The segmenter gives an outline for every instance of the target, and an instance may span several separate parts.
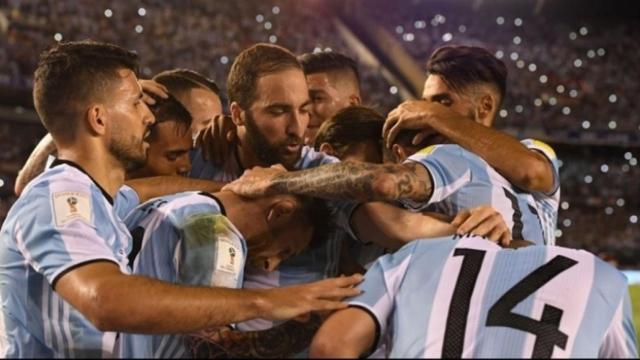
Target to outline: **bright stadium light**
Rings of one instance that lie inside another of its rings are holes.
[[[522,113],[524,111],[524,107],[521,105],[516,105],[515,108],[516,113]]]
[[[634,224],[638,223],[638,216],[636,215],[631,215],[629,218],[630,223]]]
[[[537,107],[538,107],[542,106],[543,102],[542,99],[538,98],[537,97],[534,101],[534,105]]]
[[[496,22],[498,25],[502,25],[506,22],[505,21],[504,17],[500,16],[496,18]]]
[[[535,72],[537,69],[537,65],[534,63],[530,63],[532,64],[529,64],[528,68],[530,72]]]
[[[500,110],[499,114],[502,118],[506,118],[508,115],[508,111],[505,109],[501,109],[503,110]]]
[[[576,98],[578,95],[578,91],[575,89],[573,89],[569,91],[569,94],[571,98]]]
[[[396,33],[399,34],[401,34],[405,31],[404,30],[403,26],[399,25],[395,28]]]
[[[591,184],[593,181],[593,177],[590,175],[586,175],[584,178],[584,182],[588,184]]]
[[[582,127],[585,129],[589,129],[591,125],[589,121],[587,120],[586,120],[582,122]]]
[[[144,17],[146,14],[146,9],[142,7],[140,8],[139,8],[137,12],[139,16]]]
[[[61,33],[56,33],[54,36],[54,40],[58,42],[60,42],[63,38],[63,37]]]
[[[633,156],[631,152],[626,152],[624,155],[624,159],[626,160],[630,160]]]
[[[597,51],[597,55],[602,57],[603,56],[607,53],[606,52],[604,48],[599,48]]]
[[[581,27],[579,30],[580,35],[585,36],[588,34],[588,29],[585,27]]]
[[[504,52],[501,50],[497,50],[499,51],[496,51],[495,55],[498,59],[502,59],[504,56]]]
[[[555,236],[559,238],[560,236],[561,238],[563,234],[562,230],[558,229],[556,229],[555,232]]]
[[[257,14],[255,19],[258,23],[262,23],[264,20],[264,16],[261,14]]]
[[[398,88],[396,86],[392,86],[389,88],[389,92],[394,95],[398,93]]]
[[[618,198],[616,201],[616,205],[619,207],[623,207],[625,204],[625,200],[622,198]]]
[[[104,12],[105,17],[110,18],[113,16],[113,12],[112,10],[107,8]]]
[[[512,52],[510,55],[510,59],[514,61],[518,60],[519,56],[520,55],[516,52]]]
[[[603,173],[608,173],[609,170],[609,166],[606,164],[602,164],[600,168],[600,171]]]
[[[563,222],[563,226],[566,227],[570,227],[572,223],[573,222],[569,219],[564,219]]]
[[[466,27],[465,25],[461,25],[458,27],[458,31],[461,33],[465,33],[466,31]]]
[[[278,39],[276,35],[270,35],[269,38],[269,42],[272,43],[276,43]]]
[[[516,66],[520,69],[524,68],[526,64],[525,63],[522,59],[521,59],[516,62]]]
[[[562,113],[565,115],[569,115],[571,112],[571,108],[567,106],[566,106],[562,108]]]
[[[416,36],[412,33],[406,33],[404,34],[403,35],[403,40],[406,42],[410,42],[414,41],[415,37]]]
[[[4,180],[0,178],[0,188],[4,186],[5,184]]]
[[[442,36],[442,40],[445,42],[448,42],[452,40],[453,39],[453,35],[452,34],[447,32],[448,33],[446,33]]]
[[[143,32],[143,26],[138,24],[138,25],[135,26],[135,32],[139,34]]]
[[[280,13],[280,8],[278,6],[274,6],[272,9],[272,13],[277,15],[278,14]]]
[[[573,61],[575,62],[573,63],[576,68],[580,68],[581,67],[583,63],[581,59],[577,59]]]
[[[556,91],[560,94],[564,93],[565,89],[565,87],[561,84],[556,87]]]
[[[272,28],[272,23],[268,21],[264,23],[264,28],[267,30],[271,30]]]
[[[568,210],[570,206],[570,205],[567,201],[563,201],[561,204],[561,208],[564,210]]]
[[[550,97],[548,101],[548,102],[551,106],[555,106],[557,103],[557,99],[554,97]]]
[[[595,58],[596,54],[597,53],[593,50],[591,49],[587,51],[587,57],[592,59]]]
[[[229,58],[227,56],[223,56],[220,58],[220,62],[223,64],[227,64],[229,62]]]
[[[517,27],[519,27],[523,25],[523,20],[520,18],[516,18],[514,21],[514,25]]]
[[[544,84],[547,83],[548,79],[549,78],[545,75],[541,75],[539,78],[540,83]]]
[[[614,209],[611,207],[609,206],[605,208],[605,214],[610,215],[612,215],[614,213]]]
[[[612,103],[616,103],[618,99],[616,94],[610,94],[608,98],[609,102]]]
[[[516,45],[517,45],[521,44],[522,40],[521,37],[517,36],[516,35],[513,39],[513,43]]]
[[[617,122],[612,120],[613,121],[610,121],[608,125],[609,129],[613,130],[617,128]]]
[[[569,32],[569,39],[572,40],[576,40],[577,38],[577,34],[575,32],[571,32],[570,34]]]

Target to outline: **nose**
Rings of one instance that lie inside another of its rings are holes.
[[[294,135],[299,138],[303,137],[307,129],[309,122],[309,114],[305,112],[296,111],[292,113],[292,114],[287,125],[287,135]]]
[[[144,104],[144,106],[143,123],[148,126],[152,125],[156,121],[155,117],[151,111],[146,103],[142,103]]]
[[[186,155],[181,157],[178,165],[178,169],[180,174],[187,174],[190,172],[191,168],[191,162],[189,157],[187,153]]]

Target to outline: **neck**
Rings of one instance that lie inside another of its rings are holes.
[[[249,245],[252,239],[256,238],[268,231],[266,221],[266,217],[265,213],[268,205],[268,200],[263,199],[248,200],[237,195],[229,191],[222,191],[214,194],[224,207],[226,212],[226,216],[229,220],[241,233]]]
[[[91,147],[83,147],[76,146],[72,147],[58,147],[58,159],[72,161],[78,165],[88,174],[92,177],[95,182],[107,192],[110,196],[115,197],[118,190],[124,183],[125,175],[124,167],[112,156],[104,149],[93,146]]]

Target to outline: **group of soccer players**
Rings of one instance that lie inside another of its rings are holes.
[[[484,48],[448,45],[435,51],[429,61],[422,99],[405,102],[385,116],[363,105],[356,62],[334,52],[296,55],[277,45],[255,44],[236,56],[227,79],[228,110],[223,111],[220,89],[213,81],[189,69],[166,70],[148,81],[136,78],[137,55],[115,45],[86,41],[59,44],[42,54],[34,79],[34,105],[48,132],[20,172],[15,188],[19,196],[0,231],[0,357],[249,357],[638,357],[626,280],[620,272],[585,251],[553,246],[560,191],[557,158],[550,146],[532,139],[520,141],[491,127],[506,93],[507,67]]]

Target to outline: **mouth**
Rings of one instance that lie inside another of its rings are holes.
[[[151,133],[151,130],[147,128],[143,135],[143,141],[147,142],[149,141],[147,141]]]

